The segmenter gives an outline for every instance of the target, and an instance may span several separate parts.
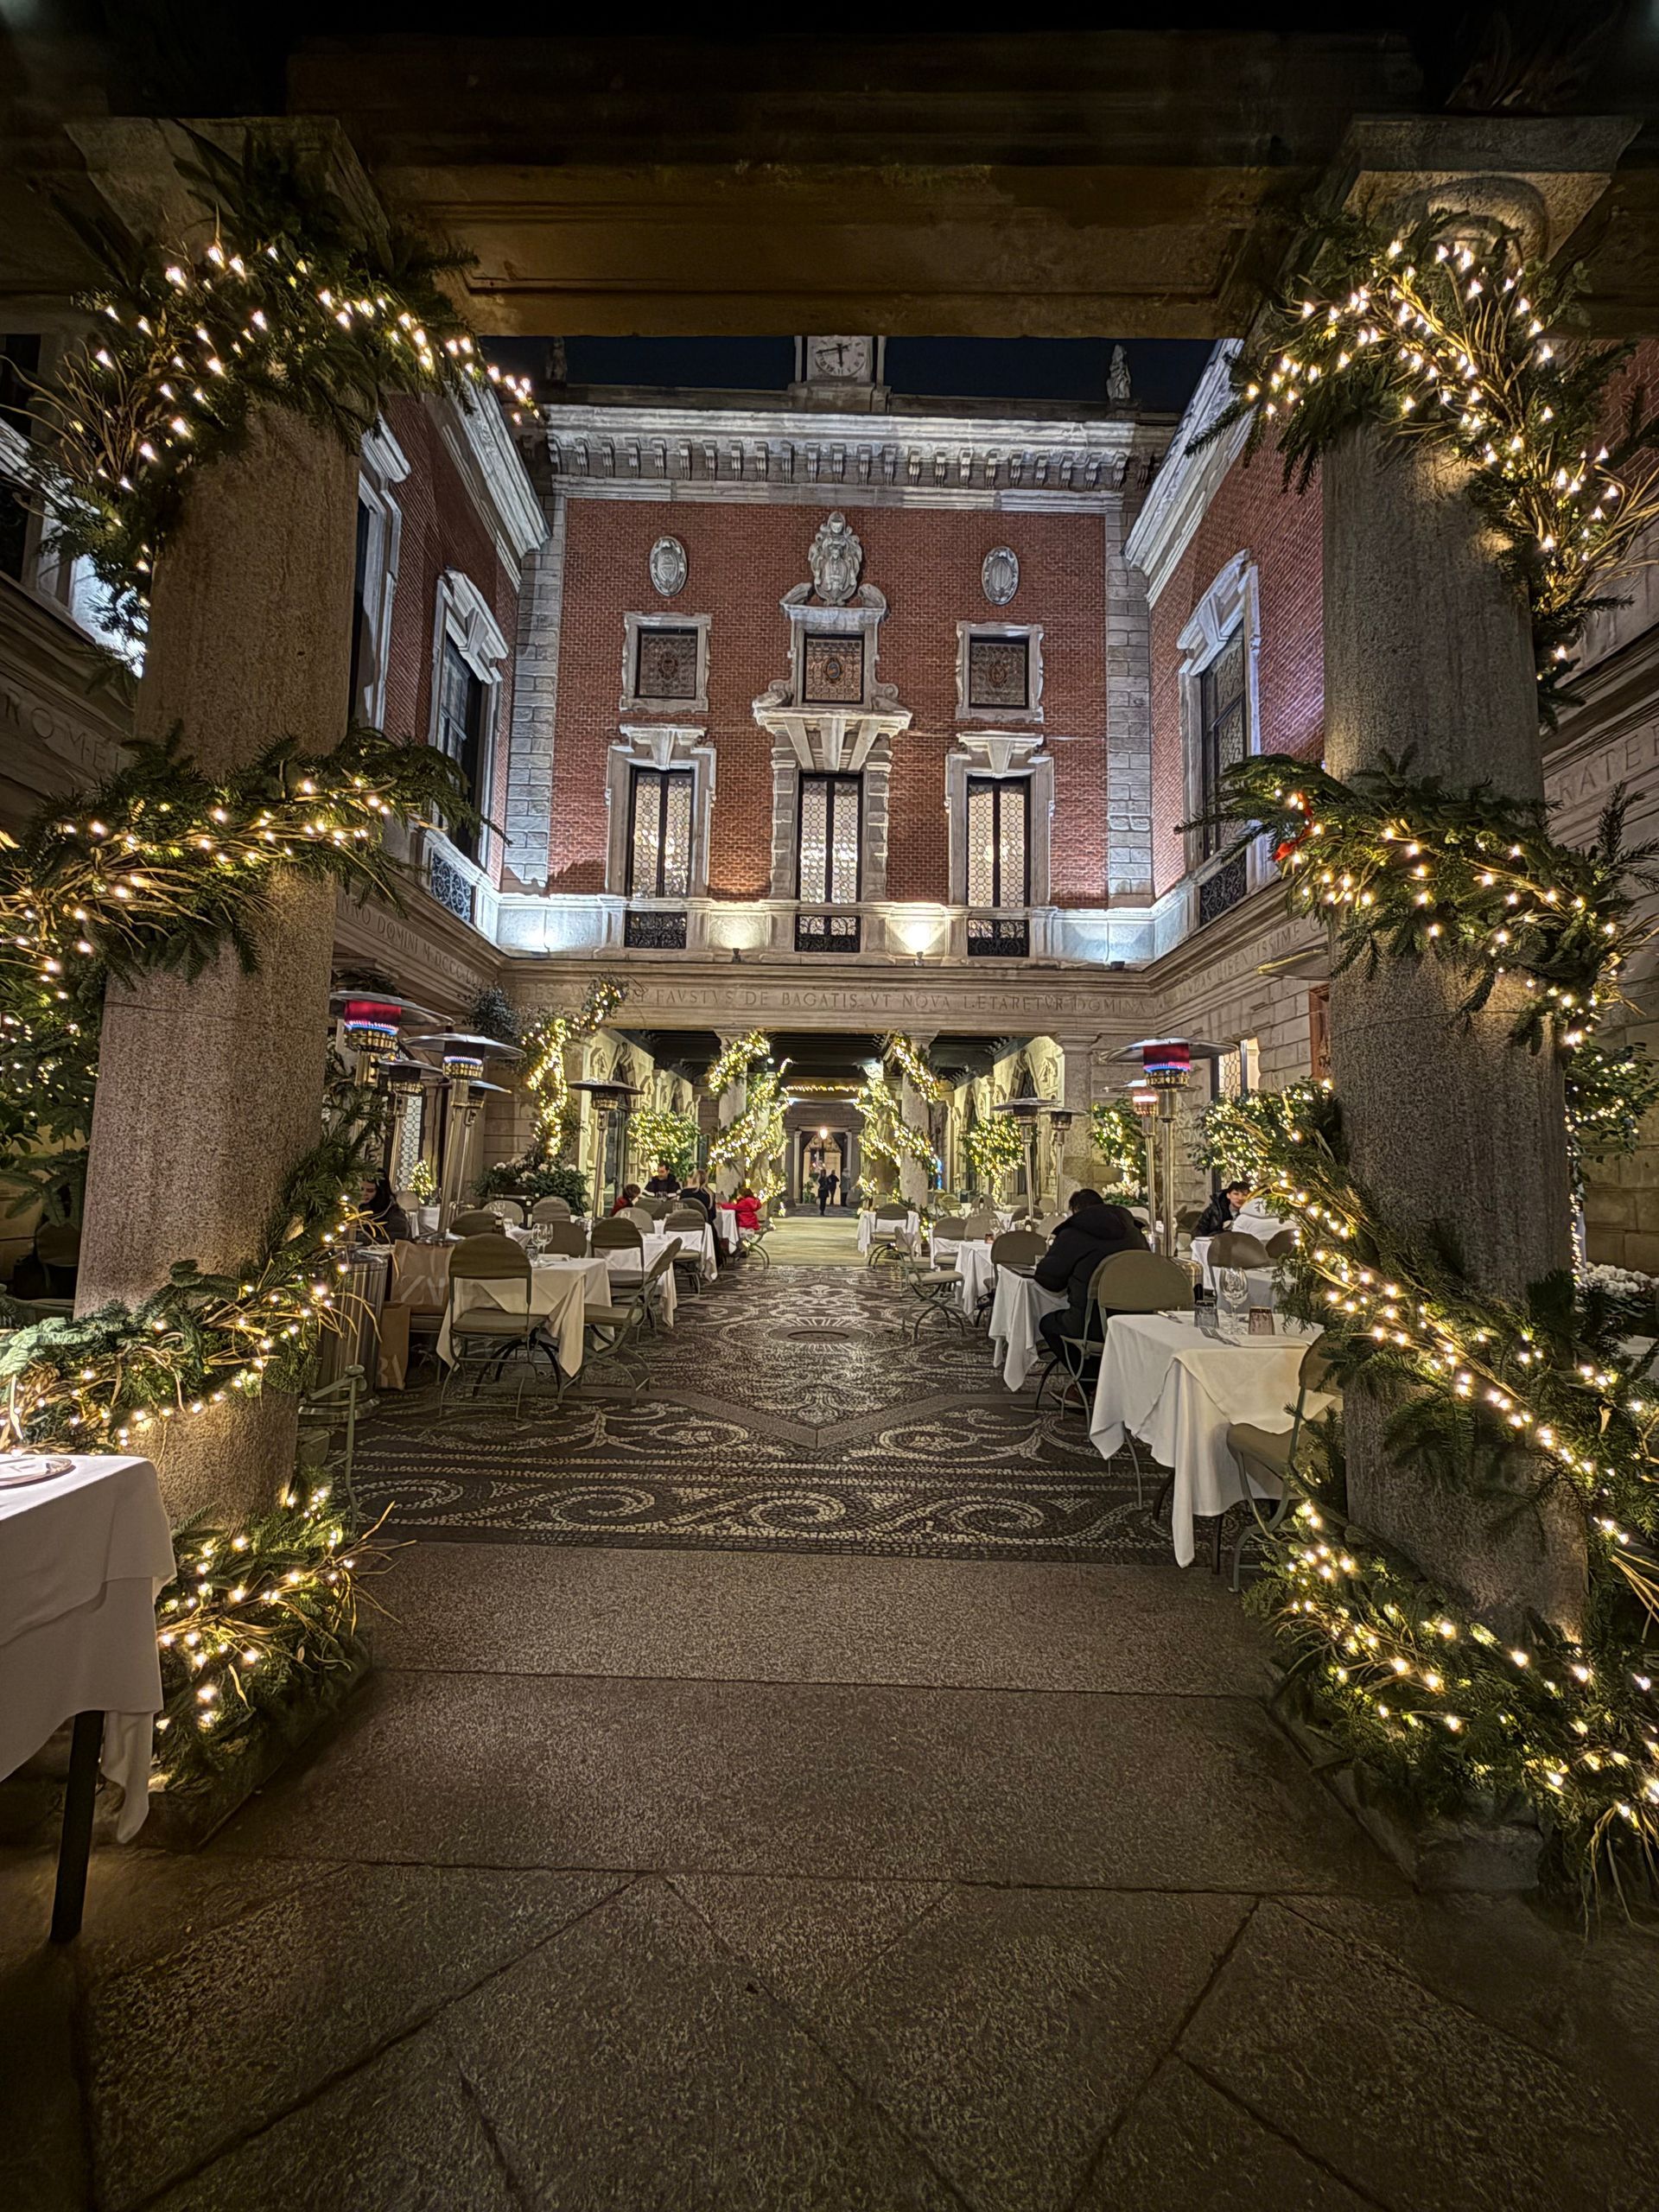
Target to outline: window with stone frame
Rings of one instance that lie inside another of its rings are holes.
[[[967,705],[969,709],[1025,712],[1030,705],[1030,642],[1027,637],[990,634],[969,636],[967,650]]]
[[[639,766],[631,773],[627,893],[633,897],[683,898],[690,894],[693,818],[693,773],[690,768],[658,769]]]
[[[860,895],[861,861],[861,777],[855,774],[803,773],[799,779],[797,861],[797,896],[802,902],[817,905],[855,904]]]
[[[1025,907],[1030,901],[1030,779],[1027,777],[969,777],[967,785],[967,905],[981,910]]]
[[[858,636],[817,635],[808,632],[802,641],[802,702],[805,705],[859,705],[864,698],[863,639]]]
[[[1212,659],[1198,672],[1197,679],[1197,757],[1196,796],[1200,816],[1210,816],[1218,804],[1224,772],[1246,758],[1249,748],[1245,641],[1242,626],[1235,628]],[[1207,860],[1224,850],[1235,835],[1226,825],[1205,820],[1198,830],[1198,859]]]
[[[637,633],[634,690],[639,699],[677,702],[694,700],[698,695],[699,637],[696,628],[642,626]]]
[[[485,747],[484,715],[486,690],[452,639],[444,639],[440,670],[436,736],[439,747],[461,766],[466,798],[481,812],[485,803],[480,781]],[[478,832],[473,824],[445,825],[450,841],[465,858],[476,860]]]

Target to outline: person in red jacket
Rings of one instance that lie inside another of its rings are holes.
[[[761,1224],[761,1207],[756,1194],[747,1186],[737,1195],[734,1209],[737,1227],[741,1234],[753,1234],[760,1230]]]
[[[641,1196],[641,1188],[638,1184],[631,1183],[625,1185],[618,1196],[612,1210],[613,1217],[619,1216],[639,1202]]]

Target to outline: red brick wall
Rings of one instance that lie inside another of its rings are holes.
[[[769,893],[772,797],[771,741],[753,721],[752,701],[789,669],[789,626],[778,602],[809,575],[807,551],[825,508],[573,500],[569,505],[561,641],[550,878],[553,891],[587,894],[604,889],[606,754],[618,731],[625,613],[711,614],[708,728],[718,754],[709,887],[715,897],[754,898]],[[1055,745],[1057,800],[1052,840],[1053,897],[1062,906],[1103,903],[1106,860],[1104,605],[1104,526],[1101,517],[856,508],[848,512],[865,550],[861,580],[885,594],[891,611],[879,630],[879,680],[895,684],[913,723],[893,745],[888,896],[944,901],[949,893],[944,762],[956,739],[957,622],[1006,619],[1044,626],[1043,729]],[[689,583],[673,603],[658,600],[646,576],[649,547],[665,531],[680,537],[690,557]],[[999,543],[1014,547],[1022,568],[1018,597],[1006,611],[988,607],[980,584],[983,555]],[[692,720],[689,713],[664,708],[662,720]]]
[[[387,422],[410,464],[410,474],[393,492],[403,514],[397,582],[392,606],[384,721],[388,734],[428,741],[432,727],[433,648],[438,582],[446,569],[461,572],[481,590],[510,648],[498,691],[499,714],[492,751],[493,769],[487,812],[497,823],[504,819],[518,594],[517,582],[497,554],[494,539],[443,444],[435,416],[426,402],[406,397],[388,403]],[[489,873],[499,884],[501,872],[501,839],[487,840]]]
[[[1322,588],[1321,509],[1318,476],[1305,494],[1283,490],[1281,462],[1264,450],[1248,466],[1236,461],[1222,482],[1177,567],[1152,610],[1153,854],[1155,889],[1161,893],[1184,874],[1183,842],[1176,831],[1186,808],[1180,728],[1179,635],[1221,570],[1243,550],[1257,567],[1261,639],[1258,673],[1259,749],[1318,758],[1323,738]]]

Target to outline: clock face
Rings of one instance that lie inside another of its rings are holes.
[[[870,365],[870,340],[866,337],[832,336],[813,339],[810,350],[812,373],[817,378],[841,380],[863,379],[868,376]]]

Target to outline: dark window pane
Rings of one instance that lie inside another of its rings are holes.
[[[1028,703],[1028,641],[1024,638],[970,637],[968,652],[968,704],[974,709],[1012,709],[1024,711]]]
[[[646,627],[638,632],[636,696],[643,699],[690,700],[697,696],[697,633],[695,629]]]

